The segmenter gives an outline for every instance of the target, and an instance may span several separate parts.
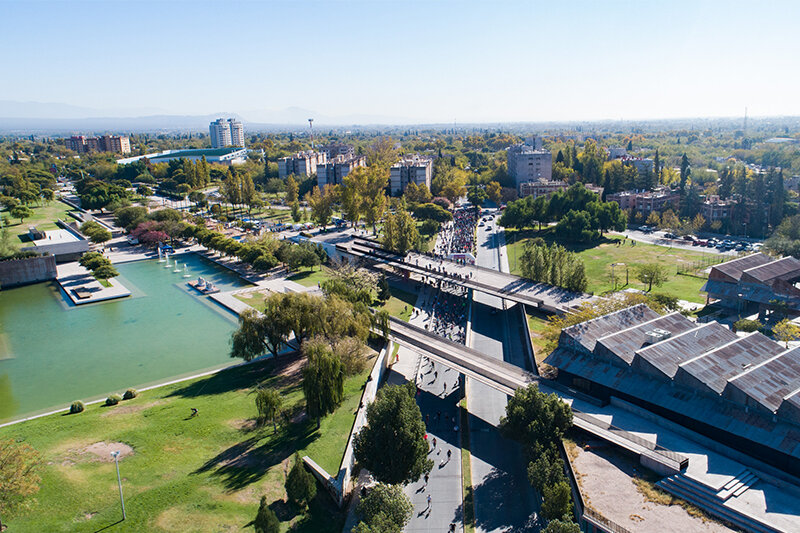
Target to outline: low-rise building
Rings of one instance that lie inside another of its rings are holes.
[[[797,286],[800,281],[800,260],[790,256],[776,259],[761,253],[756,253],[711,267],[708,280],[701,289],[707,293],[709,299],[719,300],[719,304],[725,307],[748,313],[757,311],[761,314],[773,309],[778,302],[792,310],[800,313],[800,290]]]
[[[78,136],[73,136],[66,140],[65,144],[67,148],[78,153],[86,153],[104,151],[126,154],[131,152],[130,143],[128,136],[103,135],[102,137],[86,136],[80,135]]]
[[[390,170],[390,193],[395,196],[403,193],[407,185],[413,182],[418,186],[423,184],[430,188],[431,184],[433,165],[433,159],[417,155],[412,156],[406,156],[392,166]]]
[[[619,159],[627,156],[627,151],[624,147],[618,146],[611,146],[606,149],[607,155],[608,160],[610,161],[615,159]]]
[[[636,169],[639,174],[644,174],[648,171],[652,173],[654,170],[654,160],[650,158],[632,157],[634,156],[625,155],[618,158],[623,164],[627,165],[632,166]]]
[[[540,180],[522,183],[519,187],[519,197],[533,196],[534,199],[540,196],[546,196],[548,197],[557,191],[564,190],[570,186],[565,182],[558,180]],[[604,188],[591,184],[584,184],[586,189],[597,194],[601,198]]]
[[[186,159],[192,161],[200,161],[205,156],[207,163],[213,163],[227,165],[237,165],[244,164],[247,159],[248,149],[233,147],[227,147],[226,148],[196,149],[168,150],[160,152],[125,158],[116,161],[119,164],[128,164],[142,159],[146,159],[153,163],[161,163],[179,159]]]
[[[654,211],[659,212],[669,209],[675,209],[679,206],[680,198],[679,193],[664,187],[659,187],[652,191],[623,191],[606,195],[606,201],[613,201],[619,204],[620,208],[624,210],[633,210],[646,215]]]
[[[324,152],[318,152],[309,150],[307,151],[299,152],[290,156],[279,159],[278,164],[279,178],[284,179],[290,175],[294,175],[307,177],[317,173],[317,166],[327,164],[327,154]]]
[[[340,185],[345,177],[356,168],[366,166],[366,158],[363,156],[352,156],[338,155],[328,159],[327,163],[317,166],[316,170],[318,187],[322,190],[329,185]]]
[[[717,195],[708,195],[700,206],[700,214],[709,222],[726,219],[729,218],[733,207],[733,202],[729,200],[723,200]]]

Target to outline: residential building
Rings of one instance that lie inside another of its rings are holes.
[[[200,161],[205,156],[207,163],[213,163],[227,165],[240,165],[246,162],[249,150],[244,148],[230,147],[225,148],[169,150],[116,160],[118,164],[128,164],[145,158],[152,163],[161,163],[179,159],[187,159],[191,161]]]
[[[245,147],[244,132],[242,123],[232,118],[226,119],[220,118],[215,121],[210,123],[209,130],[212,148],[221,148],[231,146]]]
[[[278,162],[279,178],[284,179],[290,175],[296,175],[306,177],[317,173],[317,166],[327,164],[327,156],[325,152],[317,152],[309,150],[307,151],[299,152],[291,156],[281,158]]]
[[[642,158],[625,155],[618,158],[623,164],[635,167],[639,174],[644,174],[648,171],[652,173],[654,170],[654,160],[650,158]]]
[[[533,196],[534,199],[540,196],[551,196],[554,192],[568,188],[569,186],[566,182],[558,180],[540,180],[521,183],[519,187],[519,197]],[[597,194],[602,198],[603,188],[592,184],[585,184],[586,189]]]
[[[699,324],[676,312],[663,316],[640,304],[562,329],[556,349],[546,358],[545,363],[558,369],[558,381],[592,396],[601,402],[622,400],[681,425],[794,476],[800,475],[800,372],[800,348],[785,349],[783,345],[757,332],[741,336],[717,322]]]
[[[125,154],[131,152],[129,137],[125,136],[104,135],[100,138],[93,136],[89,137],[80,135],[71,137],[65,141],[66,147],[78,153],[85,153],[106,151]]]
[[[623,191],[606,195],[606,201],[613,201],[618,203],[621,209],[626,210],[633,210],[646,215],[654,211],[660,212],[669,209],[675,209],[679,206],[680,194],[665,187],[659,187],[652,191]]]
[[[406,156],[392,166],[390,170],[390,193],[396,196],[402,194],[408,184],[414,182],[417,186],[424,184],[430,189],[431,184],[433,165],[433,158],[425,157],[418,155]]]
[[[354,157],[355,155],[355,148],[351,145],[340,143],[330,143],[321,147],[320,151],[326,153],[328,160],[330,160],[338,156],[343,156],[347,158]]]
[[[758,312],[765,313],[773,309],[777,302],[784,304],[791,310],[800,311],[800,290],[796,285],[800,280],[800,260],[790,256],[776,259],[761,253],[756,253],[712,267],[707,281],[701,290],[706,292],[709,299],[719,300],[720,305],[746,313]]]
[[[351,171],[358,167],[366,167],[366,159],[364,156],[344,155],[337,155],[330,159],[324,164],[318,164],[316,168],[318,186],[322,190],[329,185],[337,185],[342,183],[343,178],[347,176]]]
[[[548,149],[536,148],[536,145],[541,146],[540,140],[537,144],[536,138],[530,139],[525,143],[516,145],[507,149],[508,168],[510,176],[514,179],[518,192],[522,183],[541,181],[550,181],[552,177],[552,155]],[[526,143],[533,142],[533,146]]]
[[[700,206],[700,214],[709,222],[726,219],[730,217],[734,202],[727,200],[723,200],[717,195],[708,195]]]
[[[627,151],[624,147],[618,146],[611,146],[606,149],[608,156],[608,160],[610,161],[615,159],[619,159],[627,156]]]

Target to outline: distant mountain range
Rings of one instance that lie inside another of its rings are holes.
[[[219,117],[238,118],[251,130],[285,129],[291,127],[308,128],[308,118],[314,118],[314,125],[319,127],[361,125],[387,125],[408,123],[411,121],[398,117],[371,115],[356,115],[334,116],[323,115],[307,109],[292,107],[281,110],[250,110],[242,113],[222,112],[205,115],[171,115],[163,110],[152,108],[139,108],[102,110],[59,103],[47,103],[0,100],[0,132],[11,133],[99,133],[109,131],[141,132],[146,131],[207,131],[209,123]]]

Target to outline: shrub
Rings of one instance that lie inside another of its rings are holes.
[[[135,398],[138,396],[138,392],[136,389],[132,388],[128,388],[125,392],[122,397],[123,400],[127,400]]]
[[[303,462],[297,453],[295,455],[294,465],[290,471],[285,483],[285,487],[288,499],[294,503],[302,509],[304,509],[316,495],[316,482],[313,475],[305,469]]]
[[[80,401],[76,401],[71,404],[70,408],[70,412],[71,414],[75,414],[83,412],[85,410],[85,406],[83,402]]]
[[[106,398],[106,400],[105,405],[110,406],[117,405],[122,399],[122,397],[118,394],[113,394]]]
[[[267,500],[265,496],[262,497],[257,515],[253,523],[256,533],[279,533],[280,529],[280,523],[275,513],[267,504]]]
[[[757,331],[762,328],[763,325],[757,320],[741,319],[733,323],[734,331],[748,332],[752,332]]]

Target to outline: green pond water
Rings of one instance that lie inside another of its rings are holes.
[[[249,285],[235,274],[195,254],[178,256],[181,272],[177,274],[154,259],[117,265],[120,281],[133,295],[122,299],[77,306],[71,304],[55,283],[43,283],[0,291],[0,422],[11,420],[54,409],[66,407],[73,401],[93,399],[131,387],[140,387],[235,363],[229,356],[229,338],[236,325],[236,316],[209,298],[188,287],[187,282],[200,276],[211,281],[224,291]],[[184,278],[184,262],[192,278]]]

